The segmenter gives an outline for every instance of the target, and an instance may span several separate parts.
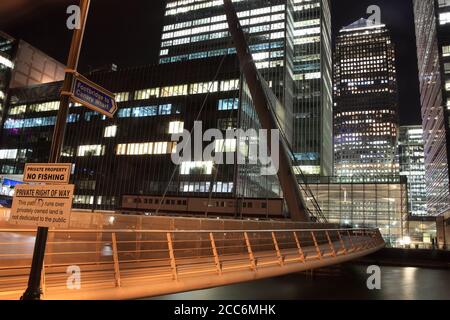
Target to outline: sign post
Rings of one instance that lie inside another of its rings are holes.
[[[35,243],[31,268],[27,289],[24,293],[21,299],[26,300],[39,300],[41,295],[41,275],[48,233],[48,227],[38,227]],[[62,94],[61,96],[60,105],[53,134],[52,142],[49,159],[48,163],[58,163],[64,139],[64,136],[69,107],[70,97]],[[70,70],[76,70],[78,63],[85,28],[90,4],[90,0],[80,0],[80,11],[81,15],[80,24],[80,28],[74,30],[68,59],[67,68]],[[66,92],[71,91],[73,79],[73,74],[67,71],[63,85],[62,91]]]

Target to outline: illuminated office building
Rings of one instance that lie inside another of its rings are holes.
[[[211,161],[184,161],[177,167],[171,158],[177,144],[171,140],[171,135],[193,127],[194,121],[202,121],[204,130],[218,128],[222,130],[235,129],[241,103],[240,99],[241,85],[239,67],[235,56],[227,56],[223,61],[219,56],[193,61],[137,67],[112,71],[97,72],[87,75],[90,79],[115,93],[119,108],[114,118],[110,119],[84,107],[72,105],[67,120],[65,140],[61,155],[62,162],[73,163],[73,180],[75,187],[74,207],[115,210],[121,208],[122,195],[131,194],[206,197],[211,193],[213,198],[232,198],[240,196],[239,192],[245,192],[245,196],[267,198],[279,197],[279,187],[261,179],[258,185],[246,180],[232,163],[218,164]],[[15,88],[10,90],[13,101],[9,105],[2,132],[4,138],[0,148],[0,176],[10,179],[21,176],[26,162],[47,162],[58,106],[62,82],[55,82],[43,85]],[[234,155],[237,150],[236,139],[224,139],[216,143],[215,152]],[[209,67],[220,63],[224,64],[220,72]],[[203,149],[211,142],[204,141]]]
[[[417,46],[422,112],[422,125],[424,132],[426,180],[427,192],[427,207],[429,216],[436,216],[443,215],[450,210],[449,175],[450,143],[450,22],[450,0],[414,0],[414,9],[416,30]]]
[[[353,181],[359,177],[363,177],[367,180],[371,177],[375,180],[394,175],[398,175],[399,167],[396,154],[398,134],[398,112],[395,58],[394,46],[388,29],[382,24],[377,24],[365,19],[361,19],[341,30],[336,42],[335,59],[334,88],[335,101],[334,105],[335,175],[343,177],[352,177]]]
[[[6,100],[7,90],[8,89],[12,70],[14,66],[14,64],[12,60],[14,39],[8,35],[0,31],[0,124],[2,117],[3,111]]]
[[[400,175],[407,177],[408,193],[409,211],[412,216],[427,216],[426,196],[425,173],[423,134],[422,126],[401,126],[399,133],[398,151],[399,155],[400,171]]]
[[[36,48],[24,41],[16,39],[1,31],[0,32],[0,126],[4,117],[4,107],[7,103],[8,97],[8,90],[11,88],[35,85],[57,81],[64,79],[64,65],[55,60]]]
[[[332,121],[331,56],[331,29],[329,0],[255,0],[251,1],[235,0],[233,2],[245,32],[249,35],[248,42],[258,69],[276,96],[282,103],[286,117],[282,124],[288,138],[291,143],[299,165],[306,174],[330,174],[332,165],[332,152],[331,125]],[[209,57],[235,54],[227,23],[222,0],[194,0],[180,1],[169,0],[166,7],[160,54],[160,64],[171,63],[179,61],[203,59]]]

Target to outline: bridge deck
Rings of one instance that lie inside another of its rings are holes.
[[[378,230],[356,230],[303,230],[231,231],[136,231],[125,230],[97,231],[76,230],[55,231],[50,235],[43,280],[44,299],[119,299],[147,297],[212,287],[259,279],[312,269],[342,263],[372,253],[383,247],[384,243]],[[0,230],[0,299],[19,299],[25,288],[29,271],[33,239],[30,230]],[[80,289],[72,289],[78,283],[69,279],[71,274],[66,272],[69,266],[78,266],[80,270]]]

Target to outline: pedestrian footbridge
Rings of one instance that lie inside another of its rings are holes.
[[[42,277],[43,299],[135,299],[214,287],[278,276],[343,263],[372,253],[384,247],[385,243],[377,229],[306,229],[284,230],[139,230],[120,229],[115,230],[50,230]],[[26,287],[30,269],[35,233],[35,229],[0,229],[0,299],[19,299]]]

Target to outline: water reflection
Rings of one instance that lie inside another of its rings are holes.
[[[301,274],[297,274],[228,286],[158,297],[153,299],[175,300],[179,299],[194,300],[249,300],[253,299],[260,300],[266,299],[275,300],[341,299],[382,299],[391,300],[395,299],[408,300],[416,299],[435,300],[441,299],[450,300],[450,269],[431,269],[396,267],[381,267],[381,290],[375,290],[371,291],[367,289],[366,282],[369,275],[366,272],[367,266],[349,264],[337,269],[332,269],[312,277]]]

